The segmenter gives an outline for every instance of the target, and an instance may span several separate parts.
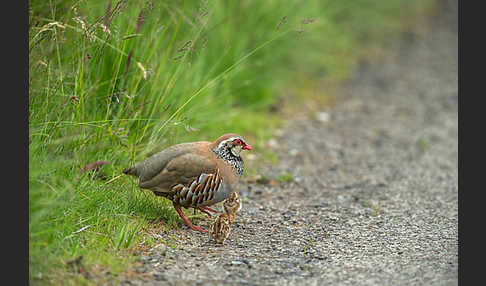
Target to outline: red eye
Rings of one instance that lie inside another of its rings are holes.
[[[241,145],[242,143],[240,139],[236,139],[234,142],[238,145]]]

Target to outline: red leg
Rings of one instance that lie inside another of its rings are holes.
[[[211,217],[211,213],[207,211],[208,210],[203,207],[195,207],[194,209],[200,210],[202,212],[206,214]]]
[[[207,233],[208,231],[199,226],[193,225],[185,215],[179,206],[173,203],[174,207],[180,216],[184,221],[186,225],[190,228],[194,230],[200,231],[204,233]]]
[[[216,213],[219,212],[207,206],[203,207],[201,207],[209,211],[211,211]]]

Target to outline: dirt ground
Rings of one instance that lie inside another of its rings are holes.
[[[177,246],[175,250],[161,243],[142,256],[140,266],[133,270],[141,274],[135,280],[126,278],[121,285],[449,285],[458,285],[458,62],[457,1],[444,2],[442,11],[422,29],[406,33],[389,58],[379,63],[361,66],[339,94],[337,104],[317,115],[297,118],[277,137],[279,164],[265,170],[267,176],[274,177],[286,172],[292,174],[293,182],[273,184],[241,183],[239,192],[243,199],[243,207],[232,227],[232,232],[224,245],[217,245],[210,241],[207,235],[189,230],[183,225],[180,230],[160,234],[160,241],[167,239]]]

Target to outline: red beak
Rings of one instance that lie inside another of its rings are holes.
[[[252,150],[251,146],[247,144],[248,145],[243,146],[242,149],[247,150]]]

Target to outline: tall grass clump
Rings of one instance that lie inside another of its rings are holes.
[[[152,242],[145,231],[156,223],[162,230],[176,227],[180,220],[166,201],[136,189],[133,180],[120,175],[123,168],[166,146],[186,140],[213,140],[224,132],[237,132],[249,137],[258,148],[281,121],[278,111],[285,97],[298,97],[302,91],[295,88],[311,81],[341,80],[348,76],[364,50],[384,41],[399,32],[410,17],[421,14],[433,7],[433,1],[406,0],[388,1],[286,1],[284,6],[281,1],[139,1],[117,0],[95,1],[51,1],[30,0],[29,5],[29,274],[31,283],[62,280],[82,282],[105,269],[116,276],[131,262],[130,253],[135,248]],[[97,170],[81,171],[87,164],[107,161]],[[71,266],[77,257],[83,267],[74,271]]]

